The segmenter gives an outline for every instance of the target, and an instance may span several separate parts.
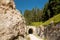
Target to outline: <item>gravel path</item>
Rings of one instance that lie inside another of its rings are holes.
[[[42,40],[44,39],[39,38],[32,34],[29,34],[30,40]]]

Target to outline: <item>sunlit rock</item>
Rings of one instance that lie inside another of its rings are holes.
[[[19,36],[23,38],[25,34],[25,29],[26,25],[25,24],[25,20],[23,16],[21,14],[15,7],[14,1],[12,0],[0,0],[0,40],[14,40],[19,38]]]

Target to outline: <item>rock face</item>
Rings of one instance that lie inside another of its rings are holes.
[[[39,25],[41,26],[37,27],[37,31],[36,29],[38,36],[40,36],[40,38],[44,39],[44,26],[43,25]]]
[[[54,26],[51,25],[51,24],[45,27],[47,28],[44,30],[45,36],[47,40],[60,40],[60,23],[59,23]]]
[[[25,23],[24,18],[21,14],[15,7],[14,0],[0,0],[0,40],[13,40],[17,39],[21,36],[24,37],[25,31],[25,27],[26,27]]]

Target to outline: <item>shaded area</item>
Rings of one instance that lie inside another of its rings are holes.
[[[33,29],[31,27],[28,31],[29,34],[33,34]]]

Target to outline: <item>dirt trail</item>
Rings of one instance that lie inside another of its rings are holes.
[[[44,40],[40,38],[39,38],[32,34],[27,35],[30,37],[30,40]]]

